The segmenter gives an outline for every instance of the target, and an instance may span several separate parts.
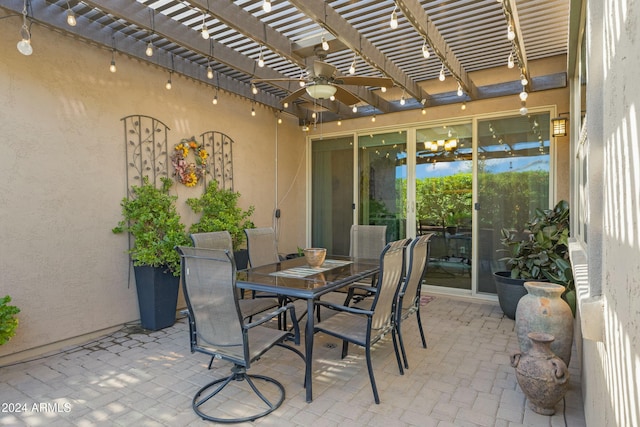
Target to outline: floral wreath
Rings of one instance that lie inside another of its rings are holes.
[[[174,175],[178,181],[188,187],[194,187],[204,176],[207,170],[207,159],[209,154],[202,145],[198,144],[194,137],[182,139],[180,143],[175,145],[171,160],[175,170]],[[192,149],[195,155],[195,162],[188,162],[187,157]]]

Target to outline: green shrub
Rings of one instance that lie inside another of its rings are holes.
[[[15,331],[18,325],[18,318],[15,316],[21,311],[18,307],[7,304],[12,301],[8,295],[0,299],[0,345],[4,344],[15,335]]]

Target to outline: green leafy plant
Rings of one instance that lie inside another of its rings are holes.
[[[11,302],[11,297],[7,295],[0,299],[0,345],[4,344],[8,341],[15,335],[15,331],[18,325],[18,318],[15,316],[21,311],[18,307],[7,304]]]
[[[565,297],[571,306],[571,299],[575,300],[575,293],[574,280],[568,250],[568,239],[570,235],[569,208],[567,201],[562,200],[552,209],[543,210],[537,209],[532,220],[526,224],[524,232],[528,237],[524,239],[518,239],[515,233],[507,229],[501,229],[501,242],[509,256],[502,258],[511,272],[511,278],[537,280],[545,279],[565,287]]]
[[[195,233],[221,231],[228,231],[231,235],[234,251],[238,249],[243,243],[245,238],[244,229],[255,228],[254,223],[249,219],[255,210],[254,206],[250,206],[246,211],[237,206],[240,193],[225,189],[219,189],[216,181],[212,181],[208,186],[204,194],[199,198],[193,198],[187,199],[186,203],[196,213],[202,213],[200,220],[192,225],[189,231]]]
[[[149,183],[148,177],[144,177],[142,186],[132,186],[133,198],[123,198],[121,203],[123,219],[112,231],[116,233],[128,232],[134,237],[134,245],[129,251],[135,266],[167,267],[177,277],[180,273],[180,257],[175,249],[175,245],[189,245],[189,239],[175,206],[176,196],[170,196],[169,191],[173,183],[171,179],[165,177],[161,178],[162,185],[160,189]]]

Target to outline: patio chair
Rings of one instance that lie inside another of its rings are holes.
[[[219,231],[217,232],[212,232],[196,233],[190,234],[191,239],[195,247],[201,248],[227,250],[231,255],[233,252],[233,248],[231,234],[227,231]],[[255,315],[280,306],[280,301],[276,298],[244,298],[244,293],[241,289],[237,289],[239,300],[239,304],[243,319],[251,321],[252,317]]]
[[[279,262],[282,260],[278,253],[275,232],[273,228],[269,227],[263,227],[261,228],[245,229],[244,231],[247,238],[247,246],[249,261],[251,268],[259,267],[265,265]],[[307,308],[306,301],[296,301],[294,303],[300,319],[306,314]],[[264,298],[269,297],[275,297],[271,294],[259,293],[253,293],[254,297]],[[283,319],[286,330],[287,324],[286,313],[284,313]]]
[[[263,356],[265,352],[275,346],[288,348],[304,359],[303,353],[283,342],[291,339],[298,345],[300,338],[298,322],[292,305],[284,306],[254,322],[245,325],[240,309],[238,295],[236,291],[236,271],[235,264],[228,250],[222,250],[186,247],[176,247],[181,256],[181,273],[184,295],[188,310],[191,352],[198,352],[233,363],[231,375],[209,382],[196,393],[192,401],[193,411],[203,419],[223,423],[252,421],[271,413],[281,405],[285,397],[285,390],[281,383],[274,379],[263,375],[253,375],[247,373],[252,364]],[[290,311],[294,332],[284,331],[263,325],[286,310]],[[228,401],[236,401],[243,408],[231,411],[225,404],[224,411],[215,411],[221,400],[213,397],[223,392],[227,387],[234,388]],[[256,413],[235,418],[223,416],[230,413],[245,413],[254,408]],[[241,381],[246,381],[255,395],[248,389],[241,388]],[[244,396],[238,400],[239,391]]]
[[[426,271],[428,263],[430,240],[434,233],[429,233],[420,236],[412,241],[407,249],[408,255],[406,256],[408,265],[407,273],[398,295],[398,300],[395,312],[396,317],[395,322],[399,343],[405,368],[409,368],[401,330],[402,322],[411,315],[415,313],[422,342],[423,348],[427,348],[426,342],[420,316],[420,293],[422,280]]]
[[[403,374],[394,323],[394,304],[396,300],[403,275],[404,267],[405,248],[408,243],[409,239],[403,239],[387,244],[382,251],[380,257],[380,272],[372,303],[368,309],[339,305],[323,301],[316,301],[317,305],[338,311],[338,313],[315,325],[314,332],[322,332],[343,340],[342,351],[342,358],[347,356],[349,343],[364,347],[369,376],[376,404],[380,403],[379,397],[375,381],[371,357],[371,347],[391,331],[396,359],[401,374]],[[347,302],[352,298],[355,288],[359,287],[368,288],[361,285],[355,285],[350,289]]]

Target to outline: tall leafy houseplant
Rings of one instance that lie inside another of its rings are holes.
[[[170,196],[169,191],[172,185],[172,180],[165,177],[161,178],[161,189],[149,183],[148,177],[144,177],[142,185],[132,187],[133,198],[124,198],[121,203],[123,219],[112,231],[116,233],[129,232],[135,240],[133,246],[129,251],[135,266],[149,266],[167,269],[175,276],[180,276],[180,257],[175,249],[175,245],[189,245],[189,240],[175,206],[176,196]]]
[[[4,344],[15,335],[15,331],[18,325],[18,320],[16,316],[20,311],[18,307],[10,305],[11,300],[10,296],[7,295],[0,299],[0,345]]]
[[[501,241],[508,256],[503,258],[510,271],[510,278],[515,279],[521,279],[529,281],[542,280],[547,280],[565,287],[564,297],[575,312],[575,291],[573,274],[569,258],[568,239],[570,235],[569,206],[567,202],[562,200],[552,209],[541,210],[537,209],[533,218],[526,226],[527,239],[519,239],[509,230],[503,228]]]
[[[157,330],[170,326],[175,322],[180,272],[180,256],[174,248],[178,245],[189,245],[189,240],[175,206],[176,197],[168,194],[173,181],[165,177],[161,178],[161,187],[157,188],[145,177],[141,186],[132,186],[133,198],[124,198],[121,203],[123,219],[112,231],[116,233],[129,232],[134,238],[133,246],[129,251],[133,261],[141,324],[146,329]]]
[[[234,252],[238,250],[243,243],[245,238],[244,229],[256,227],[250,218],[255,209],[252,205],[246,210],[242,210],[238,205],[238,201],[240,193],[225,189],[219,189],[216,181],[214,179],[208,186],[204,194],[199,198],[189,198],[186,202],[194,212],[202,214],[199,221],[193,224],[190,228],[190,233],[196,233],[222,231],[228,231],[232,239]]]

